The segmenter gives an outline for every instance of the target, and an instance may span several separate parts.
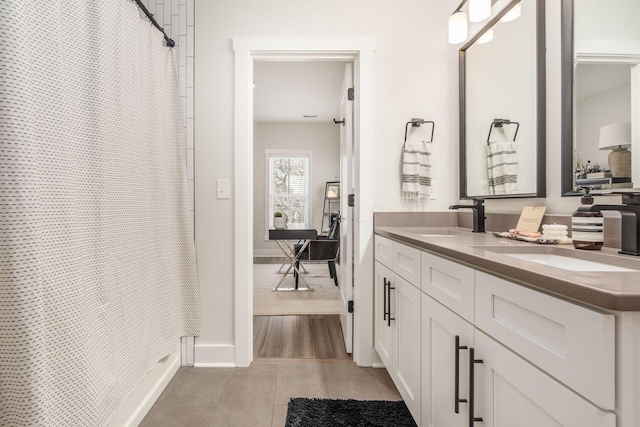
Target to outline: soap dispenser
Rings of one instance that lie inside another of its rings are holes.
[[[581,199],[582,206],[575,211],[572,216],[572,236],[573,244],[576,249],[593,250],[599,250],[603,247],[604,241],[604,218],[602,212],[591,212],[590,209],[594,202],[593,198],[590,194],[590,187],[584,187],[585,194]]]

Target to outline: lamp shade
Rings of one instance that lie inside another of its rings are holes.
[[[467,24],[467,14],[461,11],[457,11],[449,17],[449,44],[456,44],[464,42],[467,38],[468,33]]]
[[[479,22],[484,20],[488,18],[491,14],[491,0],[469,0],[469,20],[472,22]]]
[[[631,123],[621,123],[604,126],[600,128],[599,143],[598,148],[601,150],[611,150],[620,147],[629,147],[631,144]]]

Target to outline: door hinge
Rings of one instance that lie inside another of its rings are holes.
[[[348,197],[348,206],[350,207],[354,207],[355,205],[355,195],[353,194],[349,194]]]
[[[355,98],[354,88],[352,87],[350,88],[348,88],[348,99],[349,101],[353,101]]]
[[[349,300],[348,303],[348,313],[354,313],[354,302],[353,300]]]

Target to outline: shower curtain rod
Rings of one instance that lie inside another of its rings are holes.
[[[151,22],[163,35],[167,46],[171,48],[175,46],[175,42],[170,38],[167,35],[162,27],[158,23],[153,16],[142,2],[142,0],[134,0],[140,9],[144,12],[147,17]]]

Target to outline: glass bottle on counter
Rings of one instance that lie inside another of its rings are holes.
[[[591,212],[590,209],[594,202],[593,198],[590,194],[590,187],[584,187],[585,194],[581,199],[582,205],[572,214],[572,237],[573,245],[576,249],[591,250],[601,250],[604,244],[604,218],[602,212]]]

